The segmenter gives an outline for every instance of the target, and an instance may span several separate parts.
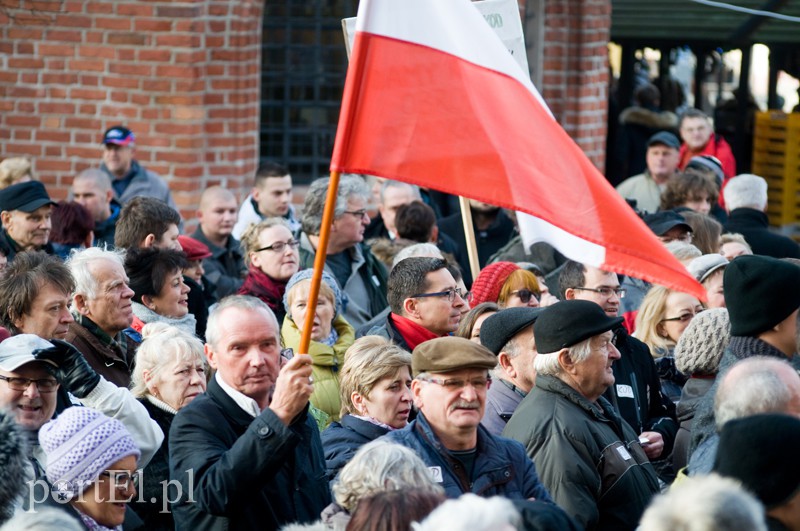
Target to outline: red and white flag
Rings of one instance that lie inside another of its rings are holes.
[[[537,90],[469,0],[361,0],[357,18],[355,42],[349,66],[331,166],[331,171],[377,175],[483,201],[531,215],[520,222],[525,232],[535,234],[528,242],[545,240],[571,259],[683,291],[705,299],[705,291],[641,221],[553,117]]]

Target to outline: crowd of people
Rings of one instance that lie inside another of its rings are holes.
[[[618,187],[647,225],[706,291],[704,299],[567,258],[545,243],[522,246],[512,213],[479,201],[470,201],[481,270],[474,277],[468,267],[465,232],[451,197],[409,184],[344,174],[339,185],[318,297],[309,301],[329,178],[313,180],[301,205],[294,205],[291,173],[276,163],[261,166],[244,201],[220,186],[204,189],[194,219],[181,218],[165,181],[135,159],[135,134],[121,125],[105,131],[101,165],[74,176],[68,201],[55,202],[21,159],[0,161],[0,327],[0,529],[277,529],[398,530],[591,529],[800,529],[800,478],[795,443],[800,441],[800,377],[794,367],[800,336],[800,246],[767,228],[767,183],[756,175],[736,175],[731,162],[708,154],[711,124],[698,110],[674,119],[686,143],[668,131],[656,131],[642,144],[645,170]],[[315,302],[308,352],[300,352],[302,333],[310,303]]]

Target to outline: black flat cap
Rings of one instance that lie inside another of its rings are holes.
[[[625,320],[621,317],[612,318],[608,316],[599,305],[591,301],[579,300],[568,300],[559,302],[544,309],[538,317],[534,331],[535,341],[539,352],[545,354],[554,353],[577,344],[585,340],[613,329],[620,325]]]
[[[17,210],[28,213],[32,212],[41,207],[48,204],[53,205],[57,204],[49,196],[43,184],[38,181],[29,181],[15,184],[4,189],[0,190],[0,212]]]
[[[502,310],[492,315],[483,322],[480,331],[480,337],[481,343],[496,355],[499,355],[505,345],[517,334],[533,324],[545,308],[515,307]]]
[[[661,236],[674,227],[679,226],[683,226],[688,232],[692,232],[691,226],[687,224],[683,216],[672,210],[667,210],[644,216],[643,220],[655,235]]]

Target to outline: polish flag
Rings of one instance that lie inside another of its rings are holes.
[[[348,71],[331,166],[332,171],[375,175],[470,198],[524,213],[519,220],[528,245],[535,241],[547,242],[571,259],[692,294],[705,301],[705,291],[654,236],[557,122],[531,81],[469,0],[361,0],[357,17],[355,42]]]

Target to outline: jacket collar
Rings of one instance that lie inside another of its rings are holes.
[[[620,418],[608,400],[601,395],[596,402],[592,403],[577,391],[560,379],[554,376],[546,375],[537,375],[536,381],[534,389],[557,394],[562,396],[583,410],[594,419],[599,421],[612,423],[621,438],[622,432]]]
[[[236,406],[235,409],[245,414],[249,417],[247,424],[254,418],[258,416],[262,411],[255,400],[247,396],[235,389],[224,381],[218,372],[209,384],[209,391],[212,381],[219,389],[219,394],[224,395]]]
[[[744,221],[755,224],[767,228],[769,224],[768,216],[764,212],[750,208],[742,207],[732,210],[729,214],[729,222],[734,221]]]

